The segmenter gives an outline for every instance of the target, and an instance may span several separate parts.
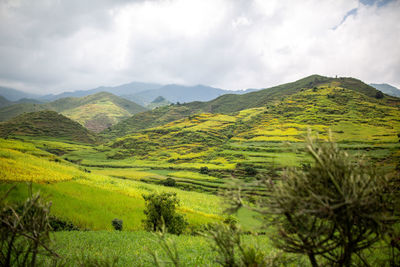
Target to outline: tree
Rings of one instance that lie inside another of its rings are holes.
[[[277,229],[272,238],[276,246],[286,252],[302,254],[307,256],[312,266],[319,266],[323,264],[333,266],[368,265],[363,252],[389,235],[394,223],[398,222],[398,216],[393,213],[396,198],[391,191],[388,178],[381,174],[361,157],[353,157],[338,148],[334,142],[317,142],[308,137],[306,148],[314,163],[302,168],[289,168],[283,174],[280,181],[273,183],[271,179],[263,181],[263,185],[272,192],[268,197],[259,199],[253,209],[263,214],[267,223]],[[228,194],[233,206],[231,212],[246,204],[239,188]],[[399,236],[393,233],[394,237]]]
[[[209,172],[209,168],[206,166],[202,166],[204,167],[200,167],[200,173],[203,174],[207,175]]]
[[[122,231],[123,227],[123,220],[121,220],[116,218],[112,220],[112,226],[113,226],[115,230],[120,231]]]
[[[168,193],[164,192],[160,194],[153,193],[155,194],[143,195],[145,202],[145,206],[144,213],[147,217],[143,221],[144,226],[147,231],[161,231],[164,225],[167,231],[167,232],[178,235],[182,233],[188,224],[182,215],[176,213],[176,207],[179,206],[179,201],[176,196],[176,193]]]
[[[381,91],[377,91],[375,96],[377,99],[381,99],[385,96],[384,95]]]
[[[39,194],[33,194],[30,187],[30,196],[24,203],[16,207],[6,204],[5,199],[8,193],[0,198],[0,266],[37,266],[37,256],[41,255],[60,257],[50,249],[50,235],[51,227],[49,221],[49,214],[51,203],[44,203]]]
[[[312,266],[319,266],[318,255],[328,261],[333,266],[351,266],[354,261],[366,262],[362,255],[362,251],[370,247],[382,238],[382,230],[388,225],[394,222],[387,214],[389,203],[385,194],[387,190],[387,180],[361,158],[354,158],[345,152],[340,150],[337,145],[332,142],[318,144],[309,137],[307,145],[308,154],[314,159],[314,165],[307,169],[289,169],[283,175],[281,183],[276,184],[273,188],[271,196],[265,203],[269,213],[273,214],[278,227],[278,234],[274,239],[277,246],[285,251],[307,255]]]

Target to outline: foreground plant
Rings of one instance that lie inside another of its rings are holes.
[[[272,237],[276,246],[284,251],[292,253],[303,254],[307,256],[311,265],[315,267],[325,264],[332,266],[351,266],[355,264],[369,266],[368,259],[364,252],[378,242],[382,241],[392,227],[398,220],[393,212],[393,195],[389,189],[388,179],[362,158],[353,157],[338,148],[334,142],[318,142],[308,137],[306,148],[314,163],[301,168],[291,168],[286,170],[279,181],[275,183],[269,182],[264,183],[271,191],[270,197],[258,200],[257,207],[251,207],[264,215],[266,223],[277,229],[276,233]],[[243,206],[245,202],[237,193],[232,202],[237,207]],[[240,189],[235,192],[240,194]]]
[[[11,190],[11,188],[0,200],[0,266],[36,266],[38,255],[42,255],[54,257],[59,257],[50,247],[50,235],[51,227],[49,221],[49,214],[51,203],[47,203],[43,201],[39,194],[32,194],[31,189],[29,198],[21,205],[16,208],[6,204],[5,199]]]
[[[311,167],[303,169],[289,169],[283,174],[281,182],[276,184],[273,188],[271,197],[267,199],[265,203],[268,208],[268,212],[274,214],[275,222],[278,226],[278,235],[274,238],[276,246],[288,252],[306,254],[312,266],[319,266],[317,255],[322,257],[332,265],[337,266],[351,266],[356,261],[364,265],[368,264],[362,252],[381,240],[383,232],[387,225],[394,223],[394,218],[389,216],[388,209],[389,202],[386,194],[388,182],[386,178],[380,174],[362,158],[355,158],[343,151],[333,142],[317,143],[308,137],[306,149],[315,162]]]

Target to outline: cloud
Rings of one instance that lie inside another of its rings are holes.
[[[291,81],[315,73],[332,76],[353,76],[368,82],[387,82],[400,87],[400,53],[398,49],[400,42],[400,26],[397,22],[400,9],[400,0],[376,4],[359,2],[354,0],[301,1],[277,0],[266,1],[258,0],[204,0],[114,1],[108,0],[86,1],[14,0],[2,0],[0,6],[0,84],[41,93],[58,92],[68,90],[86,89],[102,85],[115,85],[133,81],[142,81],[163,83],[206,84],[228,89],[261,88]]]

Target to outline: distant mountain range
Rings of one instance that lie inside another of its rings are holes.
[[[174,84],[166,85],[162,85],[154,83],[149,83],[133,82],[131,83],[125,84],[113,87],[106,87],[104,86],[88,90],[82,90],[71,92],[65,92],[57,95],[51,94],[42,96],[23,92],[15,89],[0,87],[0,95],[11,101],[15,101],[23,98],[33,100],[27,102],[35,102],[33,101],[45,102],[54,101],[58,99],[69,97],[82,97],[101,92],[108,92],[124,98],[143,106],[150,104],[153,100],[160,96],[164,97],[168,101],[172,103],[185,103],[195,101],[208,101],[225,94],[242,94],[250,92],[257,91],[257,89],[251,89],[234,91],[230,90],[225,90],[204,85],[188,86]]]
[[[17,101],[21,99],[34,99],[38,100],[41,96],[37,94],[34,94],[18,90],[12,88],[2,87],[0,85],[0,96],[2,96],[8,100],[9,101]]]
[[[369,84],[373,87],[381,91],[386,94],[397,97],[400,97],[400,89],[397,88],[388,84],[384,83],[385,84]]]

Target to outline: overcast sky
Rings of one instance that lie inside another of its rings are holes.
[[[135,0],[0,0],[0,85],[42,94],[93,88],[102,85],[117,85],[133,81],[184,84],[188,85],[203,84],[226,89],[264,88],[295,80],[313,74],[332,76],[356,77],[368,83],[388,83],[400,88],[400,0],[387,1],[357,0],[306,0],[302,1],[284,0]]]

